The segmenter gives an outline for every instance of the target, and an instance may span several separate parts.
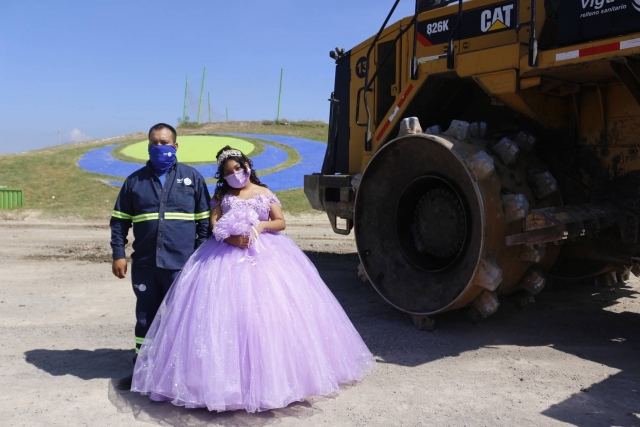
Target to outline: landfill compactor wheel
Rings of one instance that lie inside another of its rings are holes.
[[[355,236],[358,253],[367,277],[381,296],[398,309],[417,315],[430,315],[471,305],[486,317],[499,307],[499,294],[523,290],[534,294],[544,287],[545,275],[557,257],[558,249],[521,246],[506,247],[505,237],[522,231],[522,225],[529,209],[561,204],[558,193],[534,184],[536,177],[549,175],[547,169],[535,155],[520,148],[517,143],[506,138],[495,144],[465,135],[460,138],[450,131],[442,135],[417,134],[400,137],[383,146],[373,157],[363,174],[356,196],[355,209]]]

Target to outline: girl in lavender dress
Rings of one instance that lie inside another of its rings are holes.
[[[243,410],[250,412],[281,408],[310,396],[327,395],[338,391],[340,384],[359,380],[376,362],[338,302],[321,279],[315,267],[290,238],[278,232],[286,229],[279,199],[258,179],[250,160],[238,150],[226,147],[218,153],[218,184],[211,203],[213,236],[194,253],[170,289],[145,339],[136,363],[131,390],[148,395],[154,400],[166,401],[190,408],[205,407],[212,411]]]

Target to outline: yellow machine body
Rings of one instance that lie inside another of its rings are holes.
[[[331,114],[329,145],[322,172],[305,177],[305,192],[315,209],[326,211],[336,233],[348,234],[354,226],[363,273],[390,303],[418,317],[472,305],[483,315],[491,314],[499,304],[498,295],[519,291],[538,292],[549,276],[572,278],[595,277],[605,284],[624,277],[634,266],[639,247],[640,189],[640,4],[639,0],[525,1],[472,0],[464,2],[417,1],[416,15],[395,22],[347,52],[338,50],[331,53],[337,64]],[[411,181],[397,177],[407,170]],[[486,176],[477,170],[493,166]],[[581,268],[585,260],[593,261],[590,268]],[[474,232],[480,240],[474,253]],[[457,282],[452,291],[443,282]]]
[[[640,129],[640,104],[619,79],[611,67],[611,62],[628,57],[640,57],[640,32],[581,44],[540,51],[537,66],[532,67],[526,64],[530,29],[526,27],[517,32],[513,29],[466,39],[461,42],[454,40],[455,70],[447,69],[446,44],[428,46],[417,44],[418,71],[416,80],[411,79],[410,71],[412,55],[413,31],[406,32],[397,43],[396,79],[390,91],[397,101],[391,110],[382,112],[384,120],[372,123],[373,151],[364,151],[364,145],[366,128],[352,125],[349,149],[349,173],[363,172],[369,160],[380,144],[397,136],[397,125],[403,117],[404,108],[409,105],[429,76],[454,72],[459,78],[472,78],[493,98],[550,128],[558,129],[576,127],[580,145],[627,148],[637,146]],[[365,54],[373,41],[373,36],[351,50],[350,60],[352,72],[350,123],[366,121],[364,108],[360,108],[360,118],[355,116],[359,89],[364,83],[355,73],[358,60]],[[391,41],[404,28],[410,25],[412,18],[406,18],[384,29],[377,44]],[[455,14],[458,8],[455,4],[419,15],[419,20],[431,20]],[[463,3],[463,9],[467,10],[505,3],[488,0],[471,0]],[[530,2],[520,1],[520,22],[527,22],[530,11]],[[566,53],[600,48],[604,52],[573,58]],[[545,8],[539,8],[537,22],[539,34],[546,22]],[[606,51],[608,45],[633,41],[627,49]],[[372,51],[372,68],[381,60],[378,49]],[[374,82],[370,98],[375,99],[378,91]],[[376,103],[372,103],[373,116],[380,115]],[[608,156],[613,159],[618,153],[610,150]],[[397,111],[394,110],[404,96],[404,101]],[[382,131],[388,121],[390,125]]]

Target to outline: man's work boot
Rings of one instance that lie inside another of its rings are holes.
[[[129,375],[129,376],[123,378],[119,380],[119,381],[117,388],[124,391],[130,391],[132,383],[132,379],[133,375]]]

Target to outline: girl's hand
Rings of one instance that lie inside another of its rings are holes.
[[[259,235],[263,232],[265,228],[265,223],[268,221],[261,221],[258,226],[257,229],[258,235]]]
[[[232,245],[243,249],[248,248],[249,244],[249,237],[247,236],[241,236],[235,235],[237,236],[231,236],[224,240],[226,242]]]

